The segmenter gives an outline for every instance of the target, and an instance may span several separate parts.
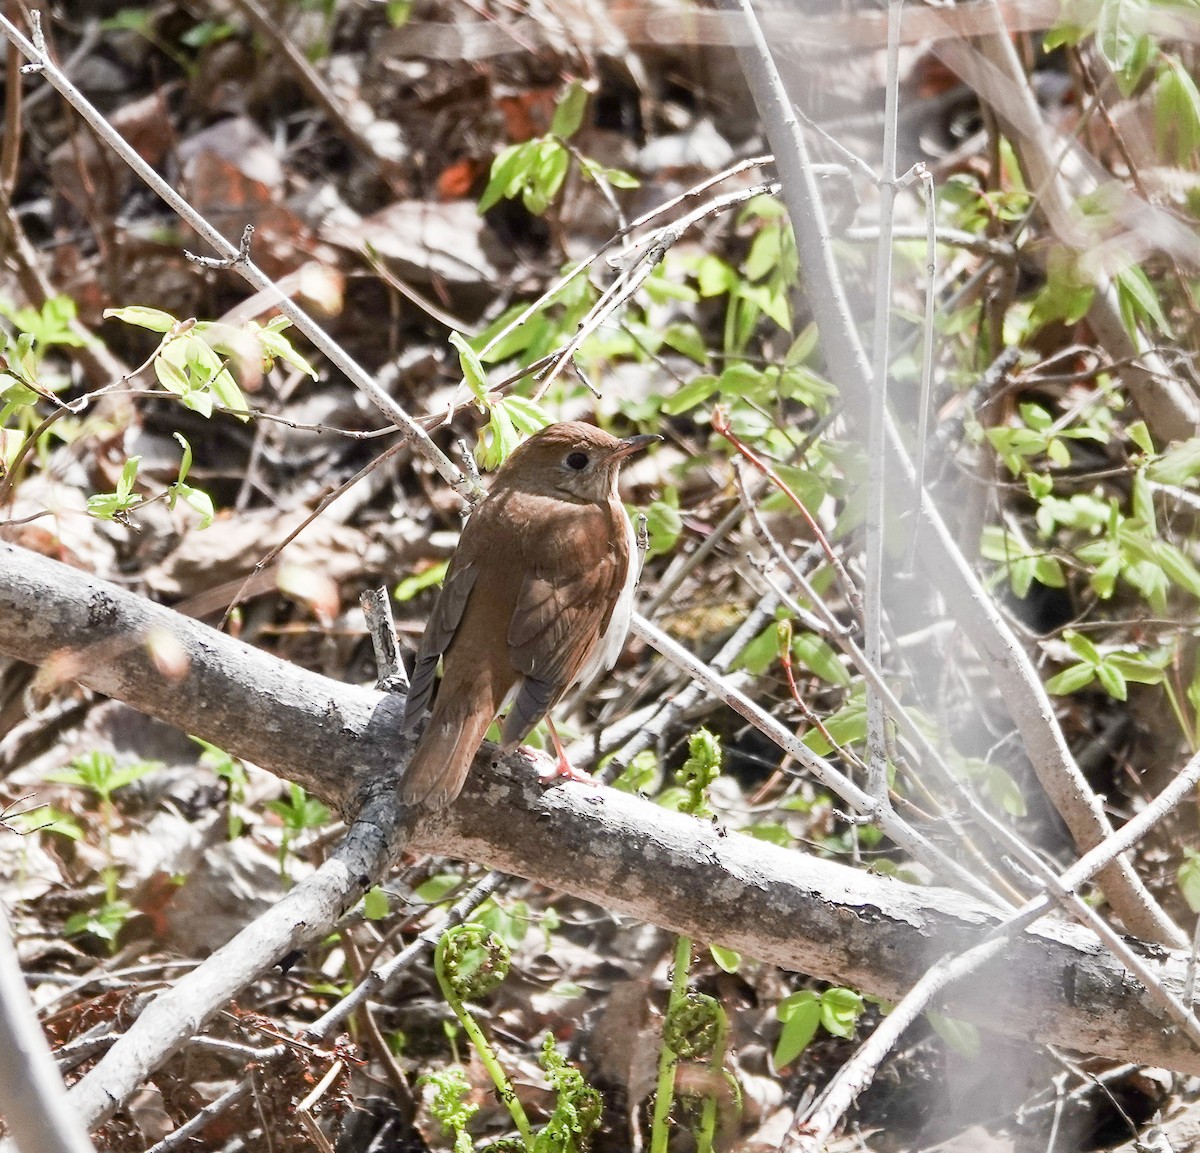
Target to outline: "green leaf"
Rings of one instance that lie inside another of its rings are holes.
[[[781,328],[786,330],[791,328],[791,306],[784,286],[772,284],[750,285],[744,283],[739,290],[739,297],[755,304],[765,315]]]
[[[708,373],[694,378],[675,393],[665,398],[662,405],[663,412],[668,415],[679,415],[705,402],[718,390],[717,378]]]
[[[202,490],[181,482],[177,482],[168,487],[168,499],[169,507],[174,508],[177,500],[182,500],[202,518],[197,528],[201,530],[208,528],[215,520],[215,508],[211,496]]]
[[[989,764],[985,780],[988,794],[993,803],[1007,814],[1016,817],[1024,817],[1027,813],[1027,807],[1022,793],[1014,778],[1006,770]]]
[[[309,376],[314,381],[319,379],[317,371],[295,348],[290,340],[282,334],[283,329],[289,327],[291,322],[288,318],[280,315],[263,326],[251,321],[245,330],[256,339],[262,347],[264,355],[264,371],[269,371],[273,366],[274,359],[281,360]]]
[[[155,358],[153,364],[157,378],[164,388],[177,395],[184,396],[192,390],[192,383],[186,369],[187,361],[186,340],[179,338],[171,341],[163,347]]]
[[[132,456],[125,462],[116,489],[116,495],[121,499],[127,499],[130,495],[137,477],[141,456]]]
[[[1147,0],[1102,0],[1096,32],[1096,46],[1112,70],[1122,96],[1129,98],[1135,90],[1149,60],[1151,45],[1147,34],[1149,11]]]
[[[738,952],[715,945],[709,945],[710,953],[717,965],[726,973],[736,973],[740,967],[741,957]]]
[[[778,656],[776,625],[772,623],[746,645],[733,663],[733,669],[745,668],[752,676],[760,676],[773,665]]]
[[[1048,52],[1063,45],[1075,45],[1094,30],[1096,15],[1094,0],[1060,0],[1057,25],[1046,32],[1043,41],[1043,51]]]
[[[740,279],[736,270],[718,257],[706,255],[698,262],[695,273],[701,297],[711,297],[727,293],[736,287]]]
[[[612,187],[618,189],[635,189],[641,187],[641,180],[633,174],[621,169],[605,167],[602,170],[605,178]]]
[[[188,442],[181,433],[175,431],[173,436],[181,446],[183,453],[181,463],[179,468],[177,480],[181,482],[185,481],[192,464],[192,451]]]
[[[863,1009],[863,998],[855,991],[845,988],[830,988],[821,995],[821,1022],[824,1028],[833,1035],[847,1039],[853,1036],[858,1019]]]
[[[1200,599],[1200,573],[1184,553],[1174,546],[1165,541],[1160,540],[1153,542],[1152,549],[1153,560],[1159,565],[1170,580],[1196,597]]]
[[[795,339],[785,355],[784,362],[786,367],[793,367],[802,363],[808,359],[816,349],[820,337],[815,323],[809,323]]]
[[[1091,586],[1102,599],[1109,599],[1113,594],[1115,589],[1116,581],[1122,570],[1122,564],[1120,556],[1112,555],[1098,566],[1088,582]],[[1085,550],[1079,549],[1079,554],[1082,559]]]
[[[12,468],[27,439],[24,433],[14,430],[0,427],[0,474]],[[4,419],[0,419],[1,426]]]
[[[1070,454],[1064,442],[1057,437],[1052,437],[1046,447],[1046,453],[1051,462],[1063,468],[1067,467],[1071,462]]]
[[[457,330],[449,334],[449,341],[458,353],[461,370],[465,381],[482,408],[489,406],[489,390],[486,372],[478,356],[466,339]]]
[[[566,149],[554,140],[540,142],[536,167],[522,194],[523,204],[534,216],[543,214],[558,194],[569,167],[570,155]]]
[[[89,933],[107,942],[115,942],[121,928],[134,912],[128,903],[121,901],[112,901],[104,904],[96,911],[76,913],[67,919],[64,929],[67,936],[73,936]]]
[[[1131,497],[1131,510],[1134,518],[1140,521],[1145,527],[1145,532],[1151,536],[1157,535],[1156,515],[1152,495],[1143,469],[1139,469],[1134,472]]]
[[[793,640],[792,649],[794,657],[820,678],[830,684],[842,686],[849,685],[852,679],[834,649],[818,636],[812,633],[803,632],[797,634]]]
[[[1029,325],[1035,330],[1054,320],[1060,320],[1069,325],[1077,323],[1087,312],[1094,297],[1095,287],[1091,279],[1080,271],[1077,253],[1063,246],[1055,246],[1047,256],[1046,283],[1034,299]]]
[[[1066,588],[1066,577],[1063,567],[1057,558],[1049,555],[1041,555],[1033,558],[1033,574],[1040,583],[1049,588]]]
[[[1090,664],[1095,665],[1100,664],[1103,658],[1101,652],[1087,636],[1074,630],[1068,629],[1063,633],[1063,638],[1069,648],[1074,654]]]
[[[1054,485],[1052,477],[1048,474],[1038,474],[1030,472],[1026,474],[1026,484],[1031,496],[1035,501],[1040,502],[1053,493]]]
[[[782,512],[795,508],[791,497],[796,498],[804,508],[813,511],[818,509],[828,492],[820,474],[810,467],[779,464],[773,470],[788,492],[777,486],[761,502],[762,511],[771,513]]]
[[[815,993],[807,991],[788,998],[777,1007],[777,1015],[784,1025],[772,1061],[777,1069],[785,1068],[801,1054],[814,1037],[821,1018],[821,1007]]]
[[[836,386],[806,366],[795,366],[784,370],[778,381],[778,392],[783,398],[798,401],[823,414],[829,410],[829,399],[838,395]]]
[[[1154,448],[1152,439],[1145,421],[1138,420],[1131,423],[1125,431],[1128,436],[1145,454],[1154,454]]]
[[[504,408],[514,427],[521,433],[527,436],[535,433],[548,426],[552,421],[550,415],[539,405],[531,399],[515,394],[511,394],[501,398],[498,404]]]
[[[24,835],[35,833],[41,833],[58,835],[72,841],[78,841],[83,837],[84,831],[77,820],[72,816],[49,805],[41,805],[33,809],[23,811],[4,818],[3,823],[15,832]]]
[[[1200,651],[1198,651],[1194,659],[1192,675],[1186,690],[1186,696],[1195,714],[1200,714]]]
[[[403,27],[409,20],[411,15],[413,0],[387,0],[385,11],[390,26],[394,29]]]
[[[670,325],[663,331],[662,338],[664,344],[702,366],[707,363],[708,355],[707,345],[702,335],[693,323],[675,323]]]
[[[933,1028],[952,1049],[972,1059],[977,1058],[981,1051],[981,1042],[978,1029],[970,1022],[950,1017],[928,1010],[926,1016]]]
[[[578,81],[574,81],[559,102],[555,110],[550,129],[551,134],[567,139],[574,135],[581,125],[587,101],[587,92],[582,83]]]
[[[1131,337],[1143,318],[1153,323],[1164,336],[1171,337],[1172,333],[1155,291],[1144,269],[1139,265],[1129,265],[1115,275],[1120,309]]]
[[[1143,684],[1160,684],[1166,680],[1163,665],[1171,659],[1170,649],[1163,649],[1159,655],[1153,656],[1141,653],[1121,651],[1110,654],[1106,659],[1106,663],[1110,664],[1121,673],[1125,680]]]
[[[1183,847],[1184,859],[1177,871],[1177,882],[1184,897],[1189,907],[1193,913],[1200,913],[1200,853],[1190,847]]]
[[[309,829],[321,827],[329,821],[331,816],[330,810],[319,799],[310,796],[300,784],[290,783],[286,799],[277,799],[267,803],[266,808],[278,816],[286,829],[293,833],[298,833]]]
[[[145,306],[127,306],[129,307],[105,309],[103,313],[104,318],[114,318],[129,324],[161,333],[167,333],[177,322],[176,318],[161,310]]]
[[[497,404],[491,410],[488,423],[480,430],[475,452],[477,463],[485,470],[493,470],[503,463],[520,442],[520,437],[505,406]]]
[[[86,510],[88,514],[99,519],[106,519],[111,520],[119,511],[124,511],[122,503],[112,494],[97,494],[88,498],[86,504]]]
[[[1019,413],[1021,418],[1028,427],[1037,431],[1044,431],[1052,426],[1054,419],[1044,407],[1035,403],[1027,402],[1019,405]]]
[[[857,692],[847,703],[825,719],[825,730],[838,745],[847,745],[864,739],[866,735],[866,713],[865,692]],[[832,750],[824,735],[814,728],[804,736],[803,743],[819,755],[827,755]]]
[[[501,200],[516,195],[534,170],[537,162],[535,143],[531,141],[512,145],[502,150],[493,161],[489,182],[480,199],[478,210],[482,214]]]
[[[775,823],[760,821],[740,829],[743,834],[757,840],[783,847],[791,847],[796,839],[786,825]]]
[[[1155,90],[1155,137],[1159,154],[1169,163],[1182,167],[1188,166],[1200,145],[1200,92],[1189,72],[1177,57],[1167,57],[1158,75]]]
[[[1200,476],[1200,437],[1192,437],[1167,448],[1158,459],[1147,464],[1145,473],[1149,479],[1166,485],[1186,486]]]
[[[1047,692],[1052,695],[1068,695],[1090,684],[1095,677],[1095,668],[1092,664],[1081,663],[1069,667],[1046,681],[1044,686]]]
[[[395,600],[400,604],[408,601],[425,589],[440,584],[444,578],[449,562],[443,561],[434,564],[413,575],[403,578],[398,584],[393,594]]]
[[[16,408],[36,404],[39,399],[39,394],[18,378],[9,373],[0,373],[0,398],[4,399],[7,405]]]
[[[435,875],[425,882],[415,890],[415,895],[420,901],[430,904],[437,904],[444,900],[463,884],[463,875],[459,873],[448,872]]]
[[[1111,663],[1106,661],[1096,666],[1095,670],[1100,684],[1114,699],[1122,701],[1126,700],[1128,695],[1126,682],[1124,677],[1119,670]]]
[[[653,501],[644,511],[647,518],[647,530],[649,541],[648,558],[668,553],[672,548],[683,530],[683,522],[678,507],[678,493],[672,487],[665,496],[673,497],[673,501],[669,499]]]
[[[782,231],[777,224],[761,228],[752,240],[750,250],[743,266],[744,273],[749,280],[756,281],[763,279],[779,264],[782,253]]]
[[[645,750],[636,755],[612,784],[617,790],[633,793],[653,791],[658,779],[658,767],[657,758],[653,750]]]
[[[380,886],[375,885],[363,896],[363,914],[369,920],[380,920],[387,916],[390,910],[390,902],[387,894]]]

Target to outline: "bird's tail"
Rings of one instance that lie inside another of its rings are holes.
[[[439,691],[431,718],[401,779],[400,798],[406,804],[422,804],[429,810],[442,809],[452,803],[460,793],[473,760],[496,712],[488,692],[448,693],[444,682]],[[473,699],[483,695],[486,699]]]

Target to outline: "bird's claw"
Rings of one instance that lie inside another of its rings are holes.
[[[563,754],[556,758],[545,751],[522,745],[519,750],[531,763],[536,770],[540,782],[545,786],[550,786],[561,780],[568,780],[596,786],[598,782],[589,774],[581,772],[573,767]]]

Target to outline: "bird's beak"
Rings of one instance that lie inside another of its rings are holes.
[[[612,451],[611,459],[623,459],[647,448],[652,444],[662,441],[664,437],[654,434],[647,434],[624,438],[619,446]]]

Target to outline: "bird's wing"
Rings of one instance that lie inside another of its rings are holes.
[[[403,731],[411,731],[428,705],[432,695],[438,661],[451,642],[462,618],[478,573],[472,550],[460,546],[449,566],[440,593],[420,642],[405,707]]]
[[[512,664],[524,678],[504,725],[503,740],[506,745],[521,741],[577,676],[607,626],[624,583],[628,562],[624,526],[614,520],[614,515],[625,516],[623,510],[594,506],[581,510],[573,509],[569,519],[543,538],[537,559],[522,583],[507,637]],[[619,543],[613,540],[614,528],[620,529]]]

